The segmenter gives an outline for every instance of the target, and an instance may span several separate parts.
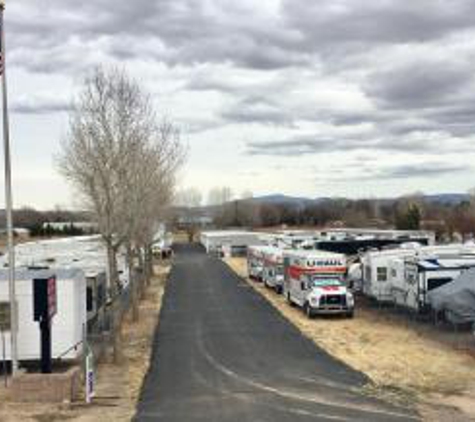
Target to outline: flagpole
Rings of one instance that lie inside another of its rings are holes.
[[[9,132],[8,100],[7,93],[6,62],[5,42],[4,19],[5,0],[0,0],[0,52],[2,56],[2,90],[3,112],[3,136],[4,146],[5,178],[5,199],[6,211],[7,233],[9,294],[11,326],[10,334],[11,338],[11,352],[12,374],[14,376],[18,369],[17,336],[17,331],[18,327],[17,320],[17,307],[15,289],[15,264],[13,230],[13,221],[12,210],[13,206],[12,193],[11,170],[11,158]]]

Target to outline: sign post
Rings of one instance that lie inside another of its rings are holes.
[[[87,348],[85,360],[85,381],[86,401],[88,404],[92,402],[92,398],[94,397],[95,393],[95,387],[94,364],[94,358],[92,352]]]
[[[51,373],[52,369],[51,336],[51,321],[57,311],[56,280],[56,276],[50,276],[49,278],[33,279],[33,284],[34,316],[34,321],[39,322],[41,335],[41,369],[42,373]]]

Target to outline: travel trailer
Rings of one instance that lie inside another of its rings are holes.
[[[418,296],[428,289],[436,288],[438,283],[443,284],[443,280],[452,279],[461,269],[471,267],[475,260],[475,253],[473,246],[461,245],[422,246],[413,244],[407,244],[399,248],[379,251],[370,251],[361,255],[362,281],[362,290],[364,294],[381,302],[393,303],[413,309],[420,309]],[[422,277],[419,284],[414,282],[414,277]],[[422,300],[422,302],[426,307],[426,300]]]
[[[431,309],[430,297],[430,293],[447,284],[452,282],[468,270],[475,267],[475,258],[467,258],[459,257],[445,258],[421,259],[416,257],[406,259],[404,263],[404,278],[398,279],[399,283],[393,282],[392,285],[394,302],[398,305],[422,313]]]
[[[263,266],[263,281],[266,286],[274,289],[278,294],[282,293],[283,287],[284,276],[283,259],[283,250],[279,248],[269,247],[264,251],[263,258],[264,265]]]
[[[346,259],[344,255],[315,250],[310,251],[297,250],[284,252],[284,284],[283,293],[290,305],[300,306],[310,319],[318,314],[343,314],[352,318],[354,311],[354,298],[345,285],[345,278],[347,271]]]

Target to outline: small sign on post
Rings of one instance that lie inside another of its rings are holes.
[[[89,350],[87,350],[85,361],[85,382],[86,402],[90,404],[95,394],[95,385],[94,362],[93,353]]]

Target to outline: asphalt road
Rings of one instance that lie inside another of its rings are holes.
[[[198,246],[177,246],[177,253],[165,294],[160,323],[156,333],[151,366],[142,390],[135,420],[143,422],[159,421],[172,422],[239,422],[364,421],[411,421],[417,419],[410,411],[381,402],[362,393],[361,389],[367,381],[366,377],[337,361],[304,337],[263,298],[218,260],[207,256]]]

